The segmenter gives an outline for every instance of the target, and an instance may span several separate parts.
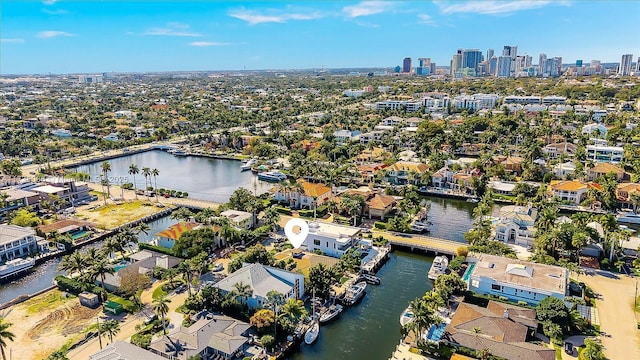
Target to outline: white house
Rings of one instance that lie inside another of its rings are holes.
[[[503,257],[485,254],[476,254],[467,259],[471,263],[464,278],[468,278],[468,286],[469,290],[482,294],[500,296],[512,301],[523,301],[533,305],[550,296],[564,300],[568,290],[569,276],[568,270],[562,267],[529,262]]]
[[[233,225],[237,228],[249,230],[255,225],[254,217],[252,213],[230,209],[222,212],[220,215],[229,219]]]
[[[357,130],[352,131],[350,130],[339,130],[334,132],[334,136],[337,142],[339,143],[343,143],[347,141],[358,141],[360,136],[361,132]]]
[[[386,126],[401,126],[405,124],[405,119],[402,118],[397,116],[391,116],[382,120],[381,125]]]
[[[4,261],[27,256],[37,251],[38,248],[37,243],[41,238],[35,235],[34,230],[14,225],[2,224],[4,225],[0,225],[0,261]]]
[[[553,168],[553,172],[556,177],[564,179],[569,175],[571,175],[575,174],[576,168],[575,164],[571,161],[568,161],[564,163],[556,164]]]
[[[267,294],[274,290],[283,295],[285,299],[292,298],[298,299],[304,296],[304,275],[302,274],[288,271],[256,263],[254,264],[246,264],[241,268],[234,272],[224,279],[215,284],[224,294],[234,291],[236,284],[241,283],[250,287],[252,294],[248,299],[239,299],[253,309],[259,308],[267,304]]]
[[[624,157],[624,149],[621,147],[610,146],[596,145],[586,145],[586,159],[598,162],[606,162],[617,163],[622,161]]]
[[[508,243],[513,243],[522,246],[533,246],[535,234],[535,227],[534,225],[538,215],[537,210],[529,206],[514,206],[510,205],[501,208],[498,222],[496,226],[495,236],[496,240]]]
[[[592,135],[592,134],[596,135],[601,138],[606,138],[607,132],[608,131],[605,125],[604,125],[600,123],[592,123],[590,124],[584,125],[582,128],[582,134],[585,135]]]
[[[579,205],[583,201],[590,186],[595,186],[597,185],[582,183],[575,180],[552,180],[547,190],[547,191],[550,196],[557,197],[563,201],[567,201],[571,202],[575,205]]]
[[[574,156],[577,149],[577,145],[567,142],[562,142],[560,143],[556,143],[547,145],[542,149],[543,153],[548,154],[549,158],[554,159],[564,154],[565,155],[570,157]]]
[[[314,209],[330,200],[332,197],[331,187],[325,185],[320,183],[312,183],[302,179],[297,180],[300,185],[300,189],[290,189],[282,187],[277,189],[274,195],[274,200],[284,202],[288,202],[290,207],[297,208],[301,208]]]
[[[321,251],[324,255],[339,258],[357,242],[356,235],[360,232],[360,228],[321,222],[309,222],[309,234],[302,245],[307,251],[312,252],[316,250]]]

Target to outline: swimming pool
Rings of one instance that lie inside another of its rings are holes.
[[[430,341],[439,341],[441,338],[444,332],[446,325],[445,323],[442,323],[438,325],[432,325],[426,335],[426,339]]]
[[[465,272],[463,276],[463,281],[467,282],[468,283],[470,276],[473,271],[474,267],[475,267],[476,263],[470,263],[468,268]]]
[[[128,266],[129,265],[118,265],[114,267],[114,271],[116,272]]]
[[[72,239],[75,240],[80,239],[88,235],[89,232],[87,231],[81,230],[83,231],[76,232],[71,234]]]

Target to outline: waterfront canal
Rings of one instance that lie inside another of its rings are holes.
[[[402,312],[407,306],[409,302],[432,288],[432,283],[427,277],[427,273],[431,265],[432,257],[399,251],[392,252],[388,261],[377,274],[383,282],[378,286],[368,285],[366,294],[359,304],[348,308],[335,321],[320,327],[320,334],[316,343],[310,346],[301,343],[299,351],[290,356],[290,360],[314,360],[318,359],[351,360],[389,359],[401,339],[399,318]]]

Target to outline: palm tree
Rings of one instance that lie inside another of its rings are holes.
[[[280,216],[280,215],[274,207],[271,207],[265,210],[265,211],[262,219],[265,225],[269,225],[272,230],[272,231],[276,231],[279,226]]]
[[[13,341],[15,337],[13,333],[8,330],[12,325],[11,323],[7,322],[4,318],[0,318],[0,351],[2,355],[3,360],[6,360],[5,349],[7,346],[7,341]]]
[[[304,306],[304,304],[301,300],[297,300],[293,298],[289,298],[283,306],[282,305],[281,316],[285,317],[290,320],[295,322],[305,316],[307,312]]]
[[[4,209],[6,206],[7,201],[10,196],[4,191],[0,192],[0,209]]]
[[[138,234],[143,233],[148,236],[148,232],[152,229],[151,228],[148,224],[144,222],[140,222],[135,228],[135,230]]]
[[[150,179],[149,179],[151,175],[151,169],[148,167],[143,167],[142,169],[142,173],[145,178],[145,189],[146,191],[148,187],[147,182],[148,180],[150,185]]]
[[[103,174],[103,179],[107,188],[107,197],[111,198],[110,197],[110,182],[108,178],[108,173],[112,170],[109,162],[106,161],[102,163],[101,167]]]
[[[154,190],[157,194],[157,176],[159,176],[159,171],[157,168],[153,168],[155,169],[151,170],[151,175],[153,175],[154,181]],[[156,199],[159,203],[159,199],[157,195],[156,194]]]
[[[95,277],[100,276],[103,293],[103,300],[107,300],[107,293],[105,285],[105,274],[112,274],[115,272],[113,268],[108,262],[106,258],[99,258],[101,259],[96,259],[91,268],[90,271],[92,278],[97,278]]]
[[[129,168],[128,173],[133,176],[133,187],[135,194],[136,200],[138,199],[138,195],[136,191],[136,183],[135,176],[141,172],[136,164],[130,164]]]
[[[113,343],[113,336],[118,335],[116,334],[120,331],[119,322],[116,320],[108,320],[101,324],[101,326],[100,333],[108,336],[111,343]]]
[[[66,271],[69,276],[76,272],[82,274],[88,265],[88,259],[81,253],[77,251],[72,254],[64,256],[58,266],[58,270]]]
[[[153,300],[153,309],[161,318],[163,326],[163,334],[166,335],[166,330],[165,317],[169,311],[169,307],[168,304],[172,301],[165,296],[167,295],[162,295],[162,296]]]
[[[252,296],[253,292],[250,285],[246,284],[245,284],[241,281],[234,285],[234,290],[232,291],[236,294],[234,295],[241,297],[242,301],[243,304],[246,305],[248,298]]]

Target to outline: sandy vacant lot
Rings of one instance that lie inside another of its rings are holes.
[[[85,207],[78,209],[77,216],[82,219],[95,223],[98,228],[105,229],[112,229],[119,226],[145,217],[156,213],[165,209],[156,206],[156,204],[146,201],[130,201],[117,204],[109,202],[106,206],[102,205],[98,208],[92,209]]]
[[[7,343],[15,359],[38,360],[45,358],[52,352],[60,348],[67,343],[73,343],[83,338],[89,326],[95,324],[97,316],[101,313],[99,309],[91,309],[80,305],[78,298],[71,296],[67,299],[63,293],[57,290],[53,290],[5,310],[7,321],[13,324],[10,330],[15,334],[15,341]]]

